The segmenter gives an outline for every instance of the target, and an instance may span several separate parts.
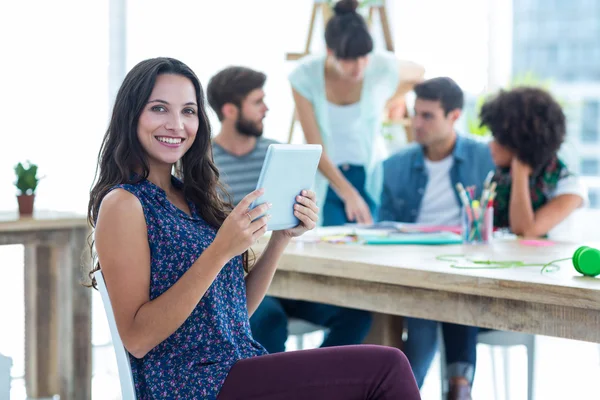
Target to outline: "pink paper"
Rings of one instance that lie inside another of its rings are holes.
[[[542,247],[553,246],[555,243],[551,241],[530,239],[531,240],[522,240],[521,239],[520,244],[527,246],[538,247]]]

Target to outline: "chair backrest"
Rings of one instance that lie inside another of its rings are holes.
[[[11,384],[11,370],[13,363],[11,358],[3,355],[0,352],[0,400],[10,400]]]
[[[301,319],[295,318],[289,318],[288,323],[288,334],[294,336],[307,334],[318,331],[325,331],[328,329],[326,328]]]
[[[129,357],[120,337],[117,328],[114,314],[104,279],[101,271],[96,271],[94,275],[101,296],[108,321],[109,326],[116,357],[121,387],[122,397],[123,400],[136,400],[135,390]]]

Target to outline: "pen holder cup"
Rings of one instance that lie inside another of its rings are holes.
[[[494,216],[494,212],[493,207],[488,207],[484,209],[475,209],[463,207],[461,219],[462,221],[462,238],[464,244],[486,244],[491,242],[493,234]]]

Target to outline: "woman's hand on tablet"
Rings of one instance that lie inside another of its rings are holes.
[[[310,190],[303,190],[296,198],[296,203],[294,206],[294,215],[300,220],[300,224],[293,228],[285,230],[279,231],[284,235],[291,238],[300,236],[306,232],[315,228],[318,220],[319,208],[316,203],[316,193]]]
[[[263,194],[264,189],[258,189],[245,196],[231,212],[218,231],[213,243],[221,254],[225,254],[230,259],[243,253],[261,237],[264,235],[267,229],[267,223],[270,216],[266,214],[271,205],[266,203],[249,210],[250,205]]]

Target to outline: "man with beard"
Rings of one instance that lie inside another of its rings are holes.
[[[263,88],[266,78],[265,74],[245,67],[233,66],[221,71],[211,78],[207,87],[207,98],[210,105],[217,115],[221,123],[220,133],[213,139],[213,159],[219,171],[221,180],[235,205],[246,195],[255,190],[268,146],[276,141],[262,137],[264,119],[268,110],[264,100],[265,96]],[[361,343],[366,336],[371,324],[371,314],[365,311],[309,302],[277,298],[266,296],[250,319],[251,328],[254,338],[271,353],[283,352],[288,335],[288,318],[295,318],[307,321],[327,329],[327,333],[321,347],[357,344]]]
[[[268,110],[264,100],[265,95],[263,88],[266,78],[265,74],[243,67],[230,67],[221,71],[210,80],[207,89],[207,98],[210,105],[217,115],[221,123],[221,129],[219,133],[213,140],[213,158],[220,172],[220,179],[231,196],[231,200],[235,206],[242,198],[255,189],[266,153],[268,146],[277,141],[262,137],[263,129],[263,121]]]

